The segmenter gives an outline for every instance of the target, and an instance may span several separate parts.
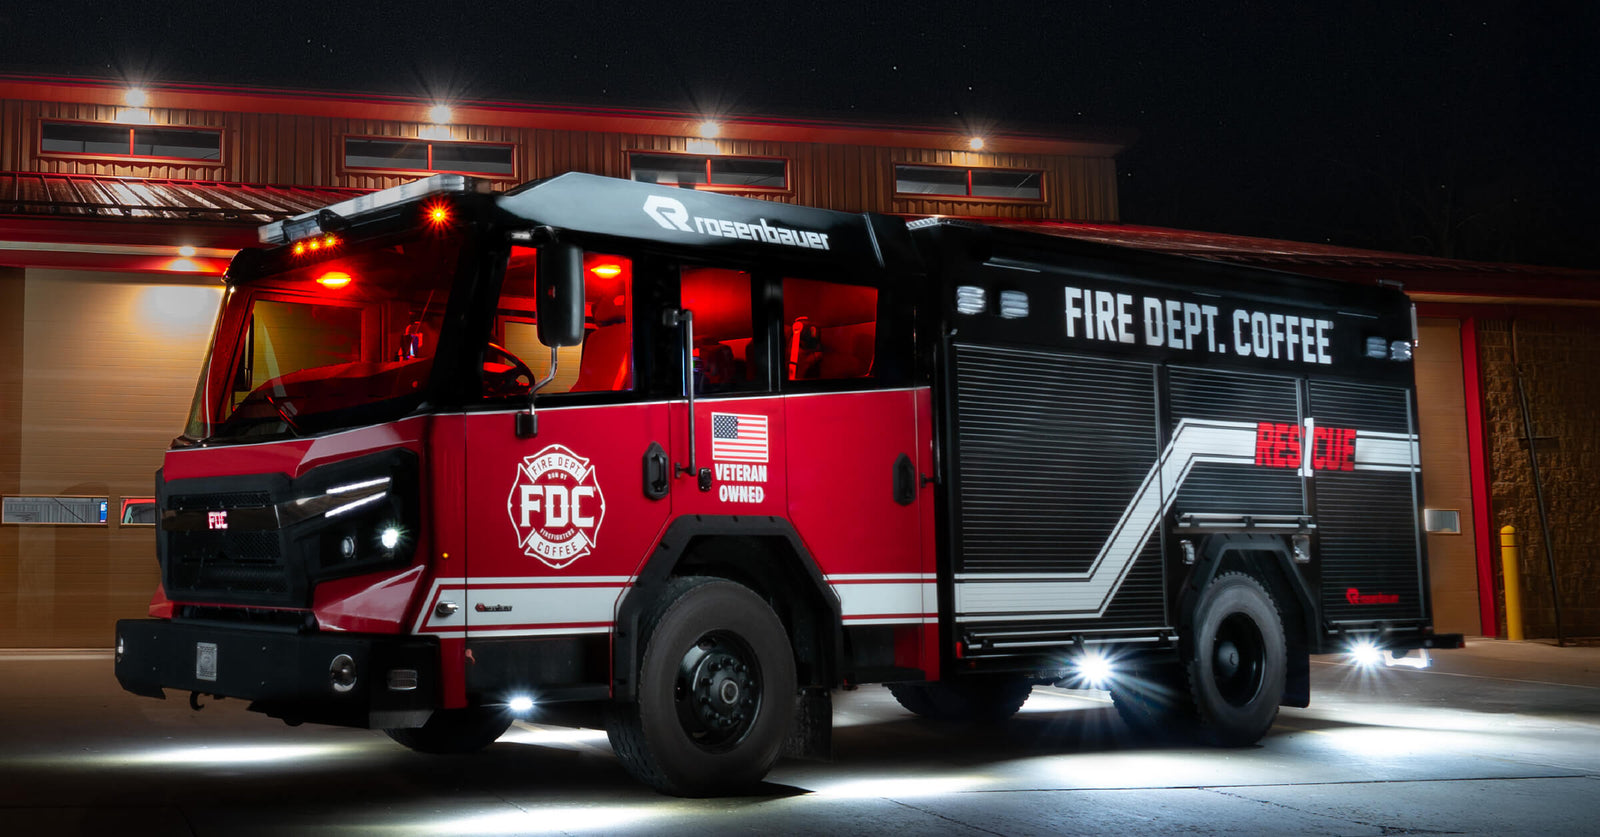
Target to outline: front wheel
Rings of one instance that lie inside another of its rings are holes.
[[[1285,638],[1279,612],[1269,592],[1253,577],[1240,573],[1225,573],[1214,580],[1207,588],[1194,614],[1191,652],[1186,665],[1192,699],[1205,735],[1222,746],[1247,746],[1260,740],[1274,723],[1284,691],[1287,667]]]
[[[783,625],[769,605],[745,586],[721,579],[688,577],[674,580],[643,619],[644,653],[638,670],[638,701],[613,707],[607,725],[608,736],[625,769],[638,780],[664,793],[681,796],[706,796],[741,791],[760,782],[780,756],[795,705],[796,677],[791,648]]]

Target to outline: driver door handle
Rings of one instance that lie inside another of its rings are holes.
[[[658,500],[665,498],[669,491],[671,473],[668,457],[659,443],[652,442],[643,457],[643,492],[649,499]]]

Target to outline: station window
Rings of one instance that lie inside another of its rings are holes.
[[[986,168],[970,168],[897,164],[895,168],[896,193],[900,195],[983,198],[999,200],[1043,201],[1042,172],[1033,170]]]
[[[877,328],[877,288],[786,277],[783,281],[784,348],[787,379],[793,381],[861,378],[872,376]]]
[[[0,500],[0,523],[16,525],[103,525],[107,523],[109,499],[104,497],[66,496],[7,496]]]
[[[53,154],[80,154],[84,155],[146,157],[206,161],[221,161],[222,130],[165,126],[133,126],[112,124],[46,121],[41,124],[41,152]]]
[[[139,498],[123,498],[121,505],[120,526],[136,526],[155,525],[158,521],[159,514],[155,497],[141,497]]]
[[[627,391],[633,389],[632,261],[619,256],[589,253],[584,256],[585,282],[585,331],[582,344],[557,349],[556,378],[538,392],[542,395],[563,393]],[[485,354],[483,394],[486,398],[525,397],[533,383],[550,373],[551,349],[537,340],[536,291],[536,248],[513,247],[497,308],[490,343]]]
[[[742,189],[759,189],[782,190],[788,188],[788,161],[780,158],[692,155],[667,153],[629,152],[630,173],[632,180],[667,185],[690,185]]]
[[[423,140],[346,137],[344,141],[344,164],[347,169],[367,169],[389,171],[423,171],[456,172],[497,176],[510,176],[514,174],[514,145],[493,143],[441,142]]]

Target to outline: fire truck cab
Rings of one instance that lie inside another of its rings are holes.
[[[160,698],[166,689],[243,699],[273,718],[374,728],[421,752],[464,752],[491,744],[516,717],[545,718],[567,706],[597,709],[629,773],[663,792],[704,796],[758,783],[782,753],[826,753],[833,688],[883,682],[907,709],[928,717],[992,722],[1012,715],[1038,683],[1108,687],[1123,719],[1139,731],[1192,734],[1229,746],[1258,741],[1283,705],[1307,705],[1309,654],[1368,648],[1399,654],[1461,642],[1432,632],[1421,531],[1410,307],[1398,291],[1144,253],[965,223],[849,214],[572,173],[497,193],[473,178],[443,174],[270,225],[235,259],[188,423],[157,475],[161,580],[147,618],[117,623],[116,674],[126,690]]]

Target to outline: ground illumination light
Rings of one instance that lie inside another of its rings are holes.
[[[187,258],[195,256],[198,253],[195,247],[188,245],[184,245],[179,248],[178,252],[180,256]]]
[[[1355,664],[1362,667],[1374,667],[1382,661],[1382,653],[1375,644],[1369,641],[1360,641],[1351,646],[1350,655]]]
[[[511,698],[508,703],[508,707],[513,714],[523,714],[529,712],[534,707],[534,702],[531,697],[524,695],[519,695]]]
[[[971,150],[978,151],[982,150],[985,146],[985,140],[981,137],[971,137],[968,144]]]
[[[699,135],[703,138],[710,139],[715,138],[721,134],[721,124],[712,120],[705,120],[698,127]]]
[[[380,542],[385,549],[393,549],[398,545],[401,535],[399,529],[391,526],[382,531],[380,538]]]
[[[130,107],[137,108],[142,108],[148,103],[148,97],[147,92],[140,88],[131,88],[125,91],[124,98],[125,104]]]
[[[1075,661],[1075,666],[1079,676],[1085,684],[1092,688],[1104,688],[1114,674],[1114,670],[1110,660],[1097,652],[1086,652]]]
[[[432,123],[442,124],[451,123],[453,114],[450,107],[441,104],[432,106],[428,111],[429,119]]]

